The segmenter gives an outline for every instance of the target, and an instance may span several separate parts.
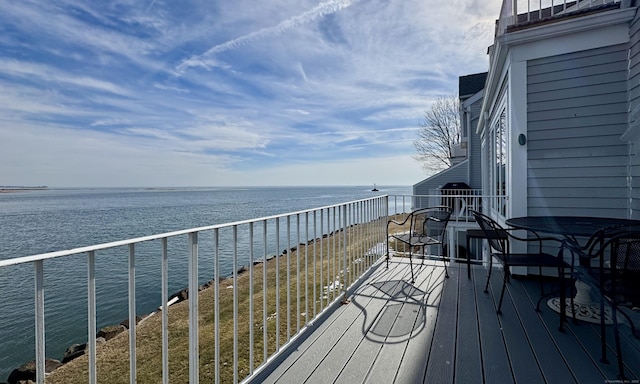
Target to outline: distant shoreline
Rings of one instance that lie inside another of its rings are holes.
[[[48,186],[36,186],[32,187],[22,186],[0,186],[0,193],[12,193],[28,191],[39,190],[48,190]]]

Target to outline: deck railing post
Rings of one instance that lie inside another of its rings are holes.
[[[249,225],[249,296],[249,375],[253,374],[254,370],[254,224],[252,221]],[[262,265],[266,267],[266,264]]]
[[[161,284],[162,306],[162,368],[163,384],[169,384],[168,353],[169,349],[168,338],[168,241],[166,237],[161,239]]]
[[[96,367],[96,296],[95,273],[95,251],[88,251],[88,287],[87,291],[88,299],[88,359],[89,381],[90,384],[95,384],[97,381],[96,374],[97,376]]]
[[[239,326],[238,325],[239,320],[238,315],[238,304],[239,306],[238,296],[238,245],[237,226],[234,225],[232,229],[233,256],[232,266],[233,264],[233,272],[232,276],[233,282],[233,363],[234,383],[238,383],[239,379],[238,374],[238,362],[239,358],[238,343]]]
[[[35,315],[36,367],[36,380],[38,384],[44,384],[45,372],[45,323],[44,314],[44,281],[43,260],[38,260],[34,262],[35,272]]]
[[[220,384],[220,342],[221,338],[220,331],[220,272],[219,261],[220,257],[219,252],[219,229],[215,228],[213,233],[214,237],[214,297],[214,331],[215,335],[214,338],[215,380],[216,384]]]
[[[189,287],[188,301],[189,305],[189,379],[191,384],[198,383],[199,377],[199,361],[198,328],[198,232],[191,232],[188,239],[189,245],[189,259],[188,263],[189,279],[188,285]]]
[[[129,291],[128,295],[129,317],[129,344],[130,366],[130,383],[135,383],[137,375],[136,368],[137,367],[136,360],[136,300],[135,267],[135,244],[129,244],[129,265],[128,284]]]

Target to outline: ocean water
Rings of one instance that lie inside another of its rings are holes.
[[[356,187],[173,188],[157,189],[53,189],[0,194],[0,260],[68,249],[155,234],[303,210],[385,194],[394,195],[409,195],[412,187],[378,187],[380,192],[370,192],[371,186]],[[86,342],[86,287],[87,265],[85,255],[45,262],[45,313],[47,357],[61,359],[68,345]],[[0,269],[0,381],[5,380],[11,370],[34,358],[34,272],[32,264]],[[127,248],[97,256],[96,296],[98,304],[97,320],[98,328],[117,323],[127,318]],[[138,313],[149,313],[160,305],[159,245],[149,242],[136,247],[136,300]],[[170,256],[169,294],[173,293],[187,286],[186,257]],[[201,283],[211,279],[211,268],[200,266]],[[171,244],[169,248],[184,249],[181,244]]]

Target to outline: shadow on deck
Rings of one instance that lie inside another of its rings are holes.
[[[467,278],[466,264],[450,264],[449,279],[444,279],[444,270],[439,262],[430,261],[420,268],[414,284],[410,284],[410,271],[407,259],[393,258],[388,269],[382,264],[376,266],[370,276],[355,291],[349,304],[341,306],[313,327],[313,332],[287,350],[286,356],[256,378],[253,382],[284,383],[499,383],[511,382],[532,383],[603,383],[617,380],[612,328],[607,326],[610,364],[600,363],[600,345],[599,324],[569,321],[563,333],[558,330],[559,315],[544,304],[540,313],[534,311],[539,295],[539,282],[528,279],[512,279],[505,296],[501,315],[495,314],[502,274],[493,272],[489,293],[484,293],[486,269],[478,265],[473,266],[471,279]],[[627,324],[621,327],[626,372],[629,382],[640,382],[640,341],[632,336]]]

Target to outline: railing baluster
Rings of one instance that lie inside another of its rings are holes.
[[[276,264],[275,272],[276,276],[276,308],[276,330],[275,339],[276,343],[275,345],[276,351],[280,351],[280,278],[279,274],[280,266],[280,239],[279,218],[275,218],[275,223],[276,249],[276,256],[275,260]]]
[[[315,209],[313,212],[313,236],[314,240],[313,245],[313,300],[313,310],[314,318],[317,314],[317,306],[316,304],[318,296],[317,295],[316,264],[316,249],[317,251],[316,245],[318,237],[317,236],[317,212]]]
[[[332,272],[332,280],[333,286],[332,297],[332,301],[336,299],[337,291],[339,287],[336,286],[336,282],[339,282],[338,271],[338,266],[336,265],[337,249],[336,239],[338,238],[336,221],[337,217],[336,212],[337,208],[334,206],[332,209],[332,214],[333,232],[331,237],[332,241],[332,267],[333,265]]]
[[[214,339],[215,373],[215,383],[220,384],[220,345],[221,341],[220,328],[220,305],[219,307],[220,299],[220,272],[219,261],[220,257],[219,246],[219,229],[215,227],[214,232],[214,305],[214,324],[215,322],[214,331],[215,335]]]
[[[286,231],[287,237],[286,268],[286,290],[287,294],[286,317],[286,341],[289,341],[291,336],[291,270],[291,216],[287,214],[287,219],[286,221],[287,227]]]
[[[254,229],[253,222],[249,222],[249,227],[249,296],[249,375],[253,374],[254,370],[254,295]],[[266,267],[266,263],[262,265]]]
[[[44,271],[43,260],[38,260],[34,262],[35,274],[35,338],[36,343],[35,347],[36,359],[36,380],[38,384],[44,384],[45,376],[45,330],[44,307],[45,303],[44,296]]]
[[[268,306],[267,298],[268,294],[267,275],[267,259],[268,255],[267,244],[267,220],[264,220],[263,223],[263,362],[266,362],[268,358],[268,326],[267,322]]]
[[[169,384],[169,370],[168,365],[169,355],[168,332],[168,241],[167,237],[161,238],[161,284],[162,306],[162,368],[163,384]]]
[[[238,315],[238,245],[237,226],[234,224],[232,237],[233,247],[233,298],[233,363],[234,383],[238,383],[239,379],[238,374],[238,361],[239,357],[238,352],[238,324],[239,320]]]
[[[129,321],[129,346],[130,368],[130,383],[135,383],[137,374],[136,369],[137,365],[136,358],[136,308],[135,259],[135,244],[129,244],[129,256],[128,258],[129,262],[128,285],[129,290],[128,295]]]
[[[301,299],[300,294],[300,236],[300,214],[296,214],[296,238],[297,242],[296,249],[296,333],[298,333],[300,329],[300,312],[301,307],[300,303]]]
[[[323,288],[324,282],[324,259],[323,255],[324,249],[324,209],[321,209],[320,212],[320,279],[322,292],[320,292],[320,311],[324,310],[324,286]]]
[[[342,208],[342,217],[343,221],[342,225],[343,241],[343,285],[342,289],[343,291],[343,302],[346,303],[348,299],[347,294],[348,279],[347,260],[347,205],[345,204]]]
[[[188,265],[189,277],[188,286],[189,292],[188,296],[189,310],[189,377],[190,383],[197,383],[199,379],[199,364],[198,309],[198,232],[191,232],[188,239],[189,245],[189,258]]]
[[[88,251],[88,288],[87,290],[88,300],[88,351],[89,349],[88,358],[89,383],[94,384],[97,382],[96,361],[96,296],[95,273],[95,251]]]

